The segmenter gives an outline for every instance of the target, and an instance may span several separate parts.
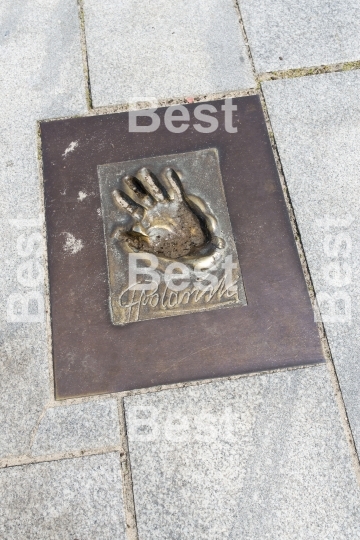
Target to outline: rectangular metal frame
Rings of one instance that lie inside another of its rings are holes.
[[[125,390],[323,362],[324,358],[316,324],[294,239],[258,95],[233,99],[237,109],[232,120],[238,133],[228,133],[225,129],[221,101],[214,101],[219,127],[214,133],[198,133],[192,124],[183,134],[170,133],[164,126],[165,107],[157,111],[161,120],[159,129],[153,133],[131,133],[128,129],[128,112],[44,122],[41,125],[48,246],[53,349],[56,393],[57,399]],[[217,310],[139,322],[121,327],[112,325],[108,305],[109,296],[106,258],[97,169],[98,165],[161,155],[189,152],[207,148],[217,148],[229,213],[243,277],[248,305],[240,308]],[[186,105],[192,119],[196,104]]]

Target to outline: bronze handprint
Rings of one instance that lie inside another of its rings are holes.
[[[119,209],[124,210],[132,217],[131,227],[124,230],[121,226],[115,230],[114,235],[121,243],[124,249],[130,252],[146,252],[151,253],[164,260],[176,260],[200,269],[209,268],[220,257],[220,253],[226,243],[216,235],[217,229],[217,222],[215,218],[206,207],[202,200],[195,196],[185,193],[180,177],[174,169],[166,168],[162,174],[162,182],[146,168],[142,168],[133,176],[125,176],[122,180],[122,190],[114,190],[112,194],[114,201]]]

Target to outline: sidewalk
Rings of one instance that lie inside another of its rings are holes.
[[[194,0],[190,2],[156,0],[145,2],[106,0],[4,0],[1,6],[0,94],[2,98],[2,131],[0,137],[1,274],[0,449],[0,537],[5,539],[138,540],[302,539],[335,540],[360,538],[360,398],[359,266],[360,244],[359,200],[360,186],[360,7],[355,0],[342,1],[331,7],[325,0],[316,3],[273,1]],[[260,95],[311,298],[316,294],[323,315],[319,330],[327,356],[327,364],[113,394],[55,401],[50,335],[45,312],[40,321],[29,311],[27,320],[17,318],[13,307],[39,299],[48,307],[39,135],[38,122],[45,119],[93,115],[125,111],[135,99],[153,97],[162,105],[253,95]]]

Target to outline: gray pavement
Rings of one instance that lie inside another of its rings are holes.
[[[85,25],[91,83],[91,89],[94,106],[103,106],[126,103],[134,97],[175,98],[226,92],[254,87],[255,83],[238,20],[238,13],[232,0],[195,0],[185,5],[177,0],[157,0],[153,2],[137,2],[126,0],[120,3],[115,0],[89,0],[84,3]]]
[[[358,37],[360,30],[360,6],[356,0],[342,0],[333,4],[325,0],[318,0],[311,2],[304,0],[260,0],[256,2],[249,0],[240,0],[239,3],[257,73],[277,71],[347,62],[358,61],[360,56],[360,41]]]
[[[36,456],[82,450],[91,450],[116,447],[120,445],[119,423],[117,403],[115,399],[108,399],[94,402],[83,403],[66,406],[60,406],[47,409],[44,414],[35,433],[31,447],[31,455]]]
[[[360,516],[359,493],[326,366],[259,375],[205,385],[125,398],[125,402],[139,538],[146,540],[155,540],[167,538],[196,539],[292,539],[356,538],[360,536]]]
[[[56,461],[0,470],[0,487],[1,491],[0,524],[2,538],[35,540],[44,539],[71,539],[82,538],[98,540],[126,539],[121,508],[122,504],[121,479],[119,472],[119,456],[115,453],[105,455],[91,456],[78,459]]]
[[[360,448],[360,402],[359,398],[360,378],[360,313],[359,309],[360,289],[360,269],[359,265],[360,245],[359,203],[360,183],[360,159],[359,146],[360,106],[358,97],[360,90],[360,70],[349,72],[336,73],[262,83],[263,89],[290,194],[312,278],[323,316],[325,326],[351,425],[358,448]]]
[[[1,176],[0,191],[0,252],[1,262],[0,287],[2,298],[0,305],[1,343],[0,386],[0,457],[23,454],[28,451],[31,433],[45,404],[52,398],[52,387],[49,380],[46,323],[44,312],[44,266],[42,262],[42,201],[37,154],[37,121],[44,118],[81,114],[86,113],[86,104],[77,6],[73,0],[42,2],[27,2],[7,0],[1,4],[1,43],[0,70],[3,75],[0,79],[1,111],[0,159]],[[22,318],[11,315],[20,310],[19,295],[27,295],[26,301],[38,301],[39,317],[33,317],[31,323],[17,322]],[[27,244],[27,239],[30,235],[33,246]],[[22,218],[32,220],[23,222]]]
[[[4,0],[0,7],[0,84],[2,128],[0,136],[0,255],[1,259],[0,290],[0,538],[10,539],[201,539],[352,539],[359,537],[360,492],[357,481],[359,463],[351,432],[360,451],[360,425],[359,308],[359,204],[360,76],[355,63],[338,66],[340,72],[297,77],[286,69],[360,61],[358,3],[348,0],[331,7],[327,2],[240,2],[240,11],[231,0],[151,2],[84,0],[78,4],[75,0]],[[123,395],[115,395],[54,402],[42,212],[41,163],[38,151],[37,121],[49,118],[99,113],[95,107],[124,106],[136,97],[151,97],[167,101],[261,92],[257,73],[284,70],[281,79],[261,84],[266,106],[330,346],[334,364],[283,371],[174,388],[132,392],[125,398],[126,424],[123,415]]]

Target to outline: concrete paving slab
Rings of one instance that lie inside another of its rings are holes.
[[[73,451],[112,447],[120,444],[119,429],[119,422],[116,399],[110,399],[102,401],[92,402],[75,405],[55,407],[47,410],[39,425],[31,452],[33,456]]]
[[[259,375],[228,381],[125,398],[125,402],[137,520],[141,540],[170,538],[216,540],[221,538],[256,540],[260,538],[296,540],[314,538],[318,540],[339,539],[353,539],[360,535],[360,493],[352,467],[349,449],[344,436],[326,365],[276,373]]]
[[[176,0],[154,0],[150,2],[135,2],[131,0],[124,0],[120,3],[116,0],[85,0],[84,5],[86,35],[93,105],[103,106],[128,102],[137,97],[175,98],[244,89],[255,86],[238,19],[238,15],[232,0],[196,0],[184,3]]]
[[[54,540],[84,539],[99,540],[125,540],[120,471],[120,459],[117,453],[109,454],[16,467],[0,470],[0,487],[1,493],[0,516],[0,536],[7,540],[37,540],[41,539]]]
[[[86,109],[77,7],[76,0],[56,0],[29,2],[18,0],[4,0],[0,7],[0,17],[2,21],[0,71],[4,75],[0,80],[1,109],[0,160],[0,253],[2,272],[0,278],[0,340],[1,346],[0,381],[0,456],[17,455],[27,451],[31,432],[49,396],[48,362],[46,356],[46,341],[43,292],[44,270],[41,248],[41,200],[37,159],[37,119],[84,113]]]
[[[358,0],[343,0],[339,2],[329,2],[325,0],[318,0],[311,2],[304,0],[260,0],[256,2],[249,0],[239,0],[239,3],[256,69],[259,72],[265,72],[354,61],[360,59],[360,42],[358,38],[360,31],[360,6]]]
[[[311,274],[322,312],[325,326],[351,425],[358,449],[360,449],[360,401],[359,397],[360,377],[360,303],[360,267],[359,263],[360,247],[360,222],[359,218],[360,168],[360,71],[352,71],[269,82],[262,84],[274,132]]]

